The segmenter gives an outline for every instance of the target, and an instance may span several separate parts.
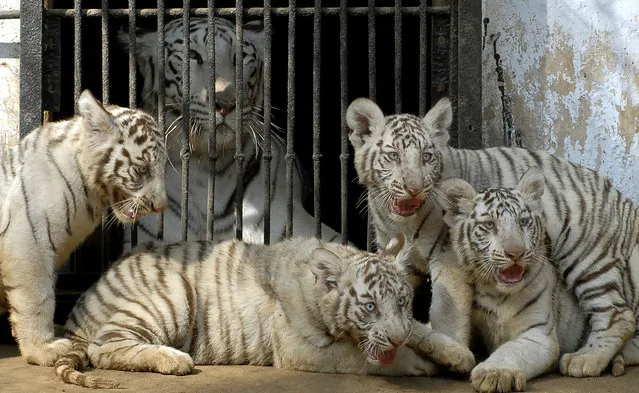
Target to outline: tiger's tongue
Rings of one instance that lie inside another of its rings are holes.
[[[396,213],[402,216],[409,216],[414,214],[423,204],[423,200],[415,199],[398,199],[393,202],[393,207]]]
[[[522,280],[524,271],[524,269],[520,264],[515,264],[499,271],[499,275],[501,280],[507,283],[516,283]]]
[[[380,363],[385,364],[392,364],[395,360],[397,353],[397,348],[393,348],[393,349],[386,351],[383,352],[377,355],[376,354],[376,358]]]

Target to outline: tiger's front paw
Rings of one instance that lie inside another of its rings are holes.
[[[471,350],[465,346],[453,340],[449,344],[441,364],[447,367],[452,371],[465,374],[471,371],[476,364],[476,361]]]
[[[397,369],[396,376],[428,376],[428,377],[436,375],[439,371],[437,365],[433,362],[420,356],[412,351],[408,350],[406,351],[402,351],[398,357],[397,363],[395,366]]]
[[[474,390],[481,393],[502,393],[514,391],[524,391],[526,387],[526,377],[523,371],[497,365],[491,365],[484,362],[475,367],[471,373],[471,382]]]
[[[579,352],[564,354],[560,360],[560,370],[563,375],[580,378],[583,377],[596,377],[601,375],[610,362],[610,360],[598,352],[582,351],[577,351]]]
[[[22,355],[29,364],[44,366],[52,366],[60,356],[69,353],[72,349],[72,344],[71,340],[64,338],[56,338],[51,342],[39,345],[23,345],[20,349]]]

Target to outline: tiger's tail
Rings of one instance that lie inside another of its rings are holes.
[[[89,361],[87,353],[88,346],[88,342],[84,341],[74,341],[74,349],[70,352],[60,357],[56,362],[54,366],[56,374],[59,377],[66,383],[94,389],[113,389],[119,387],[120,382],[104,378],[88,376],[82,372],[88,365]]]

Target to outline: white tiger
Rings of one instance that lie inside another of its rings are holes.
[[[476,150],[457,149],[447,146],[452,115],[449,99],[442,99],[422,118],[407,114],[394,115],[386,117],[375,103],[366,99],[356,99],[349,107],[346,115],[351,132],[350,139],[355,149],[355,164],[361,183],[367,187],[370,201],[369,211],[373,218],[379,245],[386,244],[389,234],[399,232],[414,233],[425,261],[437,255],[446,236],[442,216],[430,198],[434,185],[447,178],[460,177],[477,189],[488,187],[513,187],[529,167],[538,166],[542,169],[547,189],[542,198],[542,205],[547,224],[552,260],[556,262],[561,279],[577,298],[579,306],[589,317],[588,337],[576,352],[561,355],[560,372],[574,377],[599,376],[632,335],[634,344],[639,342],[636,330],[639,305],[639,294],[625,289],[637,287],[639,270],[631,268],[639,264],[639,223],[637,206],[612,186],[608,179],[591,170],[544,152],[505,147]],[[627,359],[634,365],[639,356]],[[440,298],[447,298],[446,291],[441,291]]]
[[[294,238],[270,245],[256,245],[233,240],[217,244],[205,241],[185,242],[153,248],[141,248],[112,266],[95,285],[82,295],[72,311],[66,325],[66,336],[74,342],[75,350],[57,360],[56,372],[64,381],[88,387],[111,388],[118,386],[118,382],[89,376],[78,371],[90,363],[99,368],[183,375],[192,372],[195,364],[242,364],[265,365],[314,372],[402,375],[434,375],[438,368],[427,357],[456,371],[467,372],[474,366],[474,357],[466,347],[412,319],[412,289],[407,280],[404,267],[409,248],[402,235],[390,242],[383,254],[371,254],[352,247],[310,238]]]
[[[245,88],[241,105],[237,108],[235,94],[235,25],[227,20],[216,17],[215,54],[215,93],[217,148],[214,238],[216,242],[233,238],[235,234],[235,204],[237,170],[235,162],[236,116],[238,109],[243,113],[244,194],[243,205],[243,241],[263,243],[264,197],[264,171],[262,143],[263,119],[260,113],[263,101],[263,59],[264,37],[263,27],[259,21],[246,23],[243,30],[244,48],[243,68]],[[189,172],[188,239],[203,239],[206,233],[207,204],[209,171],[208,152],[209,129],[208,124],[208,95],[207,90],[208,60],[207,39],[208,29],[207,18],[190,18],[190,91],[191,151]],[[181,18],[165,24],[166,59],[165,86],[167,137],[170,166],[166,173],[169,207],[164,217],[165,223],[164,242],[181,241],[180,224],[182,177],[180,152],[182,148],[182,105],[183,23]],[[287,200],[285,180],[286,176],[285,145],[274,136],[272,145],[270,241],[277,241],[284,238]],[[144,109],[157,114],[158,75],[157,54],[157,31],[136,34],[136,49],[137,63],[144,80],[142,95]],[[298,165],[294,165],[293,186],[293,232],[299,236],[313,236],[315,232],[314,218],[303,208],[303,180]],[[158,217],[150,216],[140,221],[140,241],[157,240],[156,225]],[[338,233],[323,224],[322,238],[330,241],[339,239]],[[128,44],[128,35],[120,34],[120,42]]]
[[[102,107],[86,89],[81,95],[78,102],[79,115],[71,119],[47,124],[34,130],[12,148],[3,147],[0,160],[0,199],[2,203],[0,218],[0,312],[10,311],[10,321],[22,355],[29,363],[52,366],[59,354],[69,350],[71,342],[66,339],[55,338],[53,319],[55,304],[54,289],[57,269],[66,262],[72,251],[92,233],[109,207],[114,211],[110,220],[130,223],[150,212],[164,210],[167,205],[164,178],[166,155],[163,138],[151,116],[143,112],[115,106]]]

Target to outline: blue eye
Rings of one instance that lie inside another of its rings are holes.
[[[375,311],[376,307],[377,306],[373,303],[367,303],[365,306],[367,311],[371,312]]]
[[[519,221],[520,225],[526,227],[524,226],[529,226],[531,222],[531,219],[528,217],[521,217]]]
[[[391,160],[393,160],[393,161],[398,159],[399,157],[397,152],[389,152],[388,155]]]
[[[423,158],[425,162],[430,162],[432,160],[433,156],[433,154],[428,152],[424,152],[426,153],[423,153]]]
[[[493,229],[494,227],[494,223],[491,221],[487,221],[480,224],[483,226],[487,229]]]

